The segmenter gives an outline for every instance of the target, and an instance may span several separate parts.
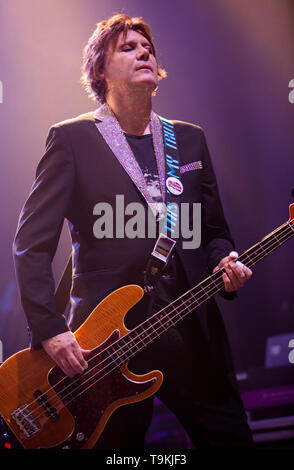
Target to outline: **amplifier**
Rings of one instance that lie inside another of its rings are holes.
[[[279,441],[283,440],[292,441],[294,446],[294,365],[283,366],[270,368],[257,368],[238,373],[237,378],[244,406],[248,416],[248,422],[253,434],[254,442]]]
[[[265,367],[267,368],[281,366],[285,365],[294,364],[294,332],[290,332],[288,333],[279,335],[271,336],[267,338],[266,346],[265,359]]]

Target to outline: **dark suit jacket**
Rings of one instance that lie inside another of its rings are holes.
[[[36,179],[21,214],[14,244],[14,259],[22,303],[32,335],[31,344],[36,347],[43,340],[68,330],[67,322],[62,314],[56,311],[54,296],[55,287],[51,267],[65,217],[68,221],[73,244],[73,280],[71,296],[71,329],[75,330],[83,321],[99,301],[118,287],[131,283],[142,284],[142,273],[154,245],[155,239],[96,239],[93,233],[93,226],[97,217],[93,213],[94,205],[102,201],[113,205],[115,219],[115,195],[124,195],[125,205],[131,202],[145,203],[140,193],[112,152],[95,126],[94,113],[88,113],[55,125],[50,130],[46,143],[46,151],[37,168]],[[202,202],[202,239],[200,248],[193,250],[183,249],[181,237],[177,243],[177,250],[191,287],[204,278],[234,246],[224,216],[204,133],[200,127],[179,121],[174,121],[181,165],[201,160],[203,168],[183,173],[181,177],[185,189],[178,202]],[[224,329],[214,301],[209,301],[198,313],[207,327],[209,311],[224,335]]]

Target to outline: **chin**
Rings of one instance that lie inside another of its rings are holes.
[[[145,79],[137,80],[136,82],[132,82],[138,86],[140,86],[148,88],[152,93],[158,86],[158,85],[157,81],[156,81],[150,77],[148,80],[147,76]]]

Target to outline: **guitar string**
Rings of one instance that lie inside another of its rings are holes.
[[[168,313],[169,317],[172,313],[173,317],[175,317],[179,315],[180,315],[180,319],[182,318],[181,313],[186,310],[185,309],[189,308],[190,310],[190,308],[194,309],[196,304],[197,307],[203,302],[203,295],[199,297],[201,298],[197,298],[192,301],[192,306],[191,308],[191,303],[188,307],[184,304],[179,306],[181,307],[184,306],[184,310],[183,310],[180,312],[177,310],[179,307],[176,307],[173,311]],[[84,382],[76,385],[78,385],[76,389],[72,390],[64,397],[60,397],[61,400],[65,400],[68,396],[77,391],[77,388],[84,386],[88,381],[96,377],[95,376],[95,375],[91,375],[86,381],[82,381]],[[155,339],[157,338],[156,337],[161,335],[161,333],[158,335],[156,330],[153,329],[155,328],[157,323],[161,323],[162,319],[158,319],[153,325],[149,325],[145,332],[151,328],[154,330],[150,333],[154,334],[155,331],[155,337],[151,339],[151,343]],[[221,288],[222,283],[222,279],[221,278],[212,281],[214,282],[215,286],[212,286],[212,292],[215,288],[216,287],[218,291],[220,287]],[[178,302],[183,297],[186,295],[191,294],[191,292],[194,288],[189,291],[185,293],[171,304],[168,307],[171,307],[172,304]],[[128,352],[132,351],[132,347],[131,350],[128,345],[126,343],[121,347],[120,351],[122,351],[126,346],[127,350],[127,351],[122,353],[124,354],[123,355],[127,353]],[[103,362],[104,362],[110,359],[112,362],[112,356],[110,355],[100,363],[96,365],[96,367],[103,364]],[[64,389],[59,391],[58,393],[64,393],[64,391],[68,388],[73,386],[75,382],[72,382],[72,383],[68,385]],[[255,254],[255,259],[260,260],[261,259],[269,253],[265,252],[266,253],[262,255],[262,258],[257,252],[257,257]],[[215,294],[213,292],[211,295],[211,290],[210,290],[208,295],[205,291],[204,294],[204,298],[207,297],[207,299],[213,295]],[[119,341],[126,338],[130,333],[134,332],[134,330],[132,330],[132,331],[123,337],[122,337],[117,341]],[[248,256],[248,252],[244,252],[238,259],[242,257]],[[159,316],[160,312],[166,308],[167,308],[167,306],[164,307],[164,308],[155,314],[153,315],[155,316]],[[113,347],[115,343],[113,343],[102,352],[106,352],[109,348]],[[90,387],[94,385],[98,380],[100,380],[106,376],[102,376],[104,377],[101,377],[92,384],[91,383]],[[279,243],[285,241],[293,235],[293,233],[291,233],[291,235],[284,240],[280,240]],[[140,337],[140,340],[143,344],[143,349],[146,345],[142,339]],[[141,349],[137,347],[136,351],[135,349],[135,354],[139,351],[141,351],[142,347]],[[271,244],[272,240],[268,240],[264,245],[267,244]],[[106,369],[105,368],[101,370],[100,369],[96,375],[102,372]],[[169,328],[165,328],[162,324],[159,326],[165,330]],[[60,382],[54,385],[55,387],[59,384],[65,379],[63,378]],[[114,360],[115,366],[114,368],[119,367]],[[220,279],[221,281],[220,285],[216,284]],[[194,287],[201,287],[201,283]],[[80,393],[84,393],[89,387],[86,387],[88,388],[84,390]],[[218,271],[218,272],[213,274],[223,274]],[[146,322],[151,321],[150,317]],[[96,356],[95,356],[89,360],[95,359]],[[91,372],[91,369],[86,372],[89,373]],[[106,373],[110,373],[113,369],[111,370]],[[138,326],[142,328],[142,324]],[[189,311],[184,314],[190,313],[190,311]],[[77,396],[73,398],[74,399],[78,398],[77,397]],[[109,365],[113,364],[112,363],[111,361]],[[32,403],[29,405],[28,406],[32,406]],[[254,260],[254,261],[253,265],[256,261],[256,260]],[[166,321],[166,316],[164,318]],[[274,249],[275,247],[271,248]],[[250,248],[249,250],[246,251],[250,251]],[[262,249],[262,247],[259,248]],[[134,355],[133,352],[132,355]],[[36,410],[33,411],[36,412]],[[293,231],[292,227],[291,228]],[[203,282],[206,280],[202,281]],[[149,342],[150,344],[150,339]],[[120,358],[121,360],[121,355]],[[200,304],[199,303],[200,300]]]
[[[119,367],[116,363],[115,365],[112,369],[107,371],[103,376],[98,378],[95,382],[90,384],[86,389],[84,389],[77,395],[63,405],[63,407],[68,405],[71,401],[76,400],[80,395],[84,393],[110,373],[114,370]],[[178,320],[177,321],[181,320],[183,318],[182,314],[183,313],[176,310],[172,312],[169,312],[175,314],[174,317],[176,317],[180,315]],[[104,368],[88,379],[82,384],[80,385],[85,385],[85,382],[88,382],[90,379],[95,378],[95,375],[99,375],[102,372],[106,370],[106,368]],[[200,305],[197,299],[194,305],[193,304],[192,310]],[[63,402],[67,397],[77,390],[73,390],[66,396],[62,398]],[[269,253],[265,253],[262,257],[258,258],[257,256],[258,261],[268,254]],[[149,335],[150,342],[148,343],[153,342],[156,337],[152,339]],[[189,313],[190,313],[190,310],[186,311],[185,316]],[[184,309],[184,310],[187,309],[186,305]],[[189,306],[189,310],[191,308],[190,304]],[[111,363],[108,365],[110,366],[113,364]],[[291,237],[288,237],[285,241]],[[143,348],[146,346],[143,342],[144,345]],[[139,351],[135,351],[135,355],[137,352]],[[255,259],[255,261],[253,264],[257,261]],[[125,338],[125,337],[126,336],[122,337]],[[124,363],[125,362],[121,363],[124,364]]]
[[[64,392],[64,390],[70,386],[74,385],[73,384],[72,382],[71,384],[66,387],[66,388],[59,392],[59,393]],[[86,381],[88,381],[94,377],[93,375]],[[239,259],[246,254],[246,252],[242,255],[241,256]],[[74,390],[69,393],[71,394],[76,390]],[[111,359],[111,356],[109,356],[108,359]],[[42,408],[41,404],[39,407],[40,408]],[[176,299],[176,301],[175,302],[179,300],[180,299]],[[84,393],[85,390],[81,392],[82,393]],[[149,328],[153,326],[151,325],[150,325]],[[144,340],[143,342],[143,343],[145,347]],[[122,346],[125,347],[125,344]],[[112,343],[112,345],[110,347],[114,345]],[[95,384],[90,385],[92,386]],[[249,248],[248,252],[250,250]],[[102,378],[98,379],[101,380],[101,379]],[[75,396],[74,400],[76,398]],[[265,256],[267,253],[264,255]],[[184,293],[183,296],[185,295]],[[102,363],[104,362],[103,360]],[[157,313],[159,313],[158,311]],[[29,404],[28,406],[30,406]],[[153,342],[153,339],[152,340]]]
[[[198,288],[204,282],[208,280],[206,279],[200,283],[194,288],[187,292],[177,299],[171,304],[168,307],[169,307],[174,303],[178,302],[183,297],[191,293],[193,289]],[[59,394],[63,392],[68,388],[73,386],[75,381],[78,381],[76,380],[74,381],[73,381],[69,384],[62,390],[59,391]],[[70,379],[68,377],[64,377],[61,381],[53,385],[55,386],[55,387],[65,380],[68,379],[66,380]],[[114,346],[117,342],[113,343],[109,346],[103,351],[104,353],[108,349]],[[247,252],[251,250],[250,249],[245,252],[238,258],[240,259],[246,255],[248,255]],[[161,311],[167,308],[167,306],[166,306],[160,311],[153,315],[155,316],[159,315]],[[108,356],[108,358],[104,359],[99,365],[106,361],[107,359],[111,359],[111,356]],[[36,399],[28,405],[26,406],[31,406],[33,403],[39,401]],[[157,324],[149,325],[148,329],[152,328]],[[44,393],[47,393],[52,390],[52,387],[42,394],[44,395]],[[266,244],[270,244],[272,240],[267,240]],[[127,335],[123,336],[125,337],[121,337],[118,341],[119,341],[126,337]],[[89,360],[95,359],[98,355],[94,356]],[[222,274],[219,270],[216,274],[215,272],[214,275],[217,274]],[[127,345],[125,344],[124,343],[121,349],[121,350]],[[150,318],[146,320],[146,322],[150,322],[151,318]],[[213,281],[214,283],[222,279],[216,279],[216,281]],[[268,253],[266,252],[262,257],[266,256]],[[91,373],[91,369],[87,371],[87,373]],[[128,335],[134,332],[134,330],[132,330]],[[289,237],[282,241],[282,242],[286,241]],[[93,376],[93,375],[88,379],[88,380],[94,377]],[[140,327],[144,326],[142,324],[138,326]],[[54,395],[56,393],[53,387]],[[206,292],[204,292],[205,296],[207,296]],[[42,405],[40,405],[39,408],[42,408]],[[259,254],[257,254],[257,259],[259,256]],[[221,286],[217,286],[218,289]],[[203,300],[201,298],[201,304]],[[73,391],[69,392],[73,394]],[[285,228],[285,225],[282,227]],[[254,247],[256,247],[257,243]],[[291,235],[289,236],[292,236],[292,232]],[[219,278],[221,277],[220,275]],[[159,322],[161,321],[160,319]],[[147,333],[147,328],[146,331]],[[144,345],[144,340],[143,343]],[[36,411],[35,409],[34,412]]]
[[[57,393],[55,392],[57,396],[56,400],[54,404],[56,404],[61,400],[63,407],[67,405],[102,379],[114,370],[119,368],[121,364],[117,364],[111,355],[110,355],[101,362],[95,365],[93,369],[102,365],[104,367],[92,375],[91,373],[91,369],[89,370],[90,376],[85,380],[81,383],[77,383],[78,381],[76,379],[76,388],[69,391],[67,395],[63,396],[61,394],[73,384],[69,385],[62,390]],[[162,328],[160,319],[154,325],[150,324],[145,331],[151,330],[151,335],[150,333],[146,334],[145,339],[147,335],[148,344],[152,343],[157,336],[154,327],[158,322]],[[68,397],[82,388],[90,381],[96,379],[93,383],[89,384],[86,389],[82,389],[82,391],[68,402],[64,402]],[[120,357],[120,361],[124,354],[129,353],[133,350],[125,344],[120,348],[121,352],[124,348],[126,349]],[[175,317],[179,316],[179,321],[181,318],[181,313],[176,309],[169,313],[170,318],[173,313]],[[42,413],[34,418],[38,420],[44,413],[42,408]],[[140,340],[143,344],[143,350],[147,344],[141,339]],[[199,301],[195,300],[193,304],[200,306],[199,305]],[[103,372],[107,372],[101,377],[96,377]],[[127,335],[126,335],[122,337],[121,336],[120,340],[125,339]],[[112,366],[112,369],[108,370],[106,369]],[[37,409],[31,412],[33,413],[37,412]],[[122,365],[127,361],[123,360]],[[114,343],[108,347],[114,346]],[[107,362],[108,360],[108,364],[104,364],[103,363]],[[184,311],[188,307],[184,307]],[[151,336],[155,333],[155,337]],[[134,352],[137,353],[138,349]],[[161,312],[157,312],[158,315]],[[41,406],[37,407],[41,409]],[[131,357],[132,354],[128,356]],[[191,305],[190,303],[189,309]],[[107,349],[103,352],[107,351]]]
[[[173,324],[177,323],[177,322],[183,318],[188,314],[194,309],[200,306],[203,301],[203,295],[199,298],[195,297],[188,306],[185,303],[174,309],[173,311],[169,312],[168,316],[173,320]],[[219,284],[215,283],[210,290],[208,297],[204,291],[204,297],[207,297],[206,300],[216,293],[221,287],[223,284],[222,282]],[[151,334],[156,335],[152,337],[150,334],[147,338],[151,343],[158,337],[162,334],[162,332],[158,334],[158,330],[156,331],[153,327],[157,324],[155,323],[150,325],[148,329],[153,328]],[[73,398],[65,404],[69,404],[73,400],[83,393],[104,377],[118,366],[114,360],[115,367],[111,371],[107,371],[107,374],[97,380],[89,386],[78,395]],[[128,353],[128,357],[122,360],[122,364],[124,364],[126,360],[134,354],[129,355],[130,351],[135,348],[130,349],[127,344],[122,345],[127,349],[124,354]],[[161,324],[161,318],[156,322],[160,324],[160,327],[164,327],[165,332],[169,327],[165,328],[165,326]],[[260,257],[256,259],[259,260],[263,258],[268,253],[265,253]],[[143,349],[146,345],[141,338],[141,342],[143,342]],[[181,298],[177,298],[173,303],[177,302]],[[179,307],[184,307],[183,310],[179,311]],[[100,370],[96,375],[105,370],[105,369]],[[160,311],[153,315],[156,316],[162,311]],[[64,400],[68,397],[67,396],[61,398]],[[135,354],[137,354],[138,350],[135,350]],[[127,337],[125,336],[120,339],[124,339]],[[216,291],[214,293],[213,291],[216,287]],[[182,297],[188,293],[186,293],[181,296]],[[164,316],[164,321],[166,318]],[[175,318],[177,318],[175,322]],[[94,376],[90,377],[93,378]],[[90,379],[86,380],[89,381]],[[72,392],[69,393],[72,394]],[[200,304],[199,302],[200,299]]]

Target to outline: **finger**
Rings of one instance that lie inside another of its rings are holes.
[[[72,350],[73,355],[74,355],[84,369],[88,367],[87,363],[84,357],[85,356],[91,352],[91,350],[82,349],[79,344],[75,338],[73,338],[73,340],[71,344]]]
[[[64,347],[59,356],[64,371],[68,376],[72,377],[78,374],[82,374],[87,366],[87,364],[83,357],[78,344],[74,339],[67,347]]]
[[[242,263],[238,261],[233,265],[231,266],[233,271],[234,271],[239,280],[239,282],[243,285],[252,275],[252,271],[248,268]]]
[[[219,262],[219,264],[213,269],[213,273],[217,272],[218,271],[223,268],[226,263],[230,261],[230,257],[228,256],[224,258]]]
[[[246,280],[245,266],[240,262],[238,261],[235,263],[234,263],[230,266],[237,282],[243,285],[243,284]]]
[[[87,356],[91,353],[91,350],[87,350],[80,348],[80,352],[82,355],[82,360],[81,364],[84,370],[88,368],[88,362],[86,360]]]
[[[229,258],[232,260],[236,260],[239,256],[239,255],[236,251],[232,251],[231,253],[230,251]]]
[[[82,350],[78,344],[77,342],[74,346],[73,351],[73,363],[78,363],[82,369],[82,371],[78,373],[80,373],[84,371],[88,366],[87,362],[84,357],[84,353],[86,356],[87,350]]]
[[[87,359],[87,355],[88,357],[91,352],[91,350],[89,350],[81,349],[81,352],[85,360]],[[86,362],[86,364],[85,368],[88,368],[88,362]]]
[[[228,262],[225,266],[225,270],[228,277],[231,283],[232,290],[235,290],[239,288],[240,286],[240,282],[238,278],[233,269],[234,265],[231,266]]]
[[[82,374],[87,367],[87,364],[84,360],[85,364],[81,364],[80,360],[75,356],[73,355],[70,356],[66,358],[68,365],[71,371],[71,374],[75,375],[80,374]]]
[[[246,277],[248,280],[253,274],[253,273],[251,269],[245,266],[244,268]]]
[[[231,292],[235,289],[232,286],[231,280],[230,279],[226,273],[223,273],[222,277],[224,284],[224,288],[226,292]]]
[[[84,349],[81,348],[81,351],[84,357],[86,357],[90,354],[92,350],[88,350]]]
[[[238,254],[236,251],[231,251],[233,252],[230,252],[229,256],[223,258],[219,263],[213,270],[213,274],[214,273],[218,271],[222,268],[223,268],[225,264],[231,261],[233,261],[238,258],[239,255]]]
[[[72,366],[68,359],[66,358],[64,358],[60,360],[58,364],[61,369],[65,374],[66,375],[71,378],[77,375],[76,369],[72,367]]]

